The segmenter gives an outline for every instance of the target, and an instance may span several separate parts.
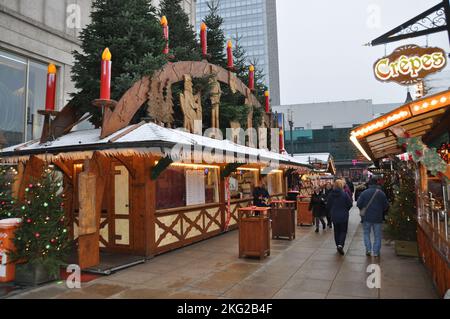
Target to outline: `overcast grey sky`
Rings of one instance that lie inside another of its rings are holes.
[[[302,0],[277,0],[277,8],[281,88],[281,104],[288,104],[366,99],[373,99],[375,103],[404,102],[406,95],[406,88],[394,83],[380,83],[374,78],[372,67],[375,61],[384,55],[385,46],[367,47],[363,45],[437,4],[441,0],[324,0],[320,1]],[[439,46],[449,52],[449,44],[447,34],[443,32],[428,36],[429,46]],[[404,44],[412,43],[425,46],[427,37],[419,37],[400,42],[388,44],[386,50],[388,55],[396,48]],[[379,11],[379,24],[374,16]]]

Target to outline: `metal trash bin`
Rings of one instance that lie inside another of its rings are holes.
[[[7,282],[14,281],[15,277],[15,264],[10,262],[9,263],[9,259],[8,252],[13,251],[15,249],[13,241],[16,229],[19,227],[22,221],[20,218],[10,218],[6,219],[0,220],[0,282]]]

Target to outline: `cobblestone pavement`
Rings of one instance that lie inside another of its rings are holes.
[[[313,227],[297,227],[296,241],[271,240],[271,256],[263,260],[245,259],[238,259],[238,232],[234,231],[157,257],[144,264],[129,268],[82,285],[82,289],[68,289],[64,282],[54,283],[11,296],[11,298],[149,298],[197,299],[218,298],[248,298],[252,299],[281,298],[299,299],[350,298],[415,298],[424,299],[438,298],[429,275],[418,259],[401,257],[395,255],[393,246],[383,242],[381,257],[377,259],[365,256],[362,230],[357,210],[355,207],[351,212],[345,255],[341,256],[336,253],[333,237],[333,231],[329,229],[315,233]],[[370,274],[366,271],[369,264],[379,264],[381,268],[381,288],[369,289],[366,284],[367,278]]]

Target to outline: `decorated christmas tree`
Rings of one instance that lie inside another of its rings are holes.
[[[160,3],[160,15],[164,16],[168,19],[169,31],[169,45],[170,49],[174,55],[176,61],[190,61],[201,60],[200,47],[196,39],[196,34],[193,27],[189,21],[189,17],[183,9],[181,5],[181,0],[162,0]]]
[[[60,265],[62,265],[70,247],[70,241],[68,235],[67,224],[63,208],[64,204],[64,196],[62,192],[62,184],[61,180],[53,169],[49,167],[44,172],[41,179],[29,184],[25,190],[25,197],[23,202],[18,207],[17,217],[22,219],[21,227],[16,231],[14,241],[16,251],[12,255],[12,259],[22,261],[32,264],[41,264],[52,274],[57,274]]]
[[[12,168],[9,168],[5,166],[0,166],[0,220],[2,219],[15,217],[15,210],[14,212],[15,205],[15,201],[12,195],[12,184],[14,176],[16,171]]]
[[[164,43],[160,21],[155,9],[150,0],[135,0],[131,1],[115,0],[94,0],[92,4],[91,23],[80,32],[81,50],[74,52],[75,63],[72,69],[72,79],[78,92],[73,95],[72,103],[78,106],[80,114],[86,112],[94,114],[90,121],[96,126],[100,126],[100,110],[92,105],[93,100],[99,98],[100,84],[100,63],[103,50],[108,47],[112,55],[111,98],[117,100],[130,88],[133,83],[144,75],[150,75],[166,63],[167,59],[163,53]]]
[[[221,66],[225,68],[227,67],[226,55],[225,50],[226,41],[222,27],[223,22],[223,18],[218,14],[219,8],[219,1],[215,0],[211,0],[211,1],[207,3],[209,10],[209,12],[202,21],[207,25],[208,32],[207,37],[208,54],[209,56],[208,61],[213,64]]]
[[[386,234],[388,238],[396,240],[414,241],[416,240],[417,218],[417,213],[415,187],[414,169],[407,166],[412,164],[410,163],[401,163],[397,171],[399,178],[399,186],[394,191],[395,197],[394,202],[389,211],[387,218]]]

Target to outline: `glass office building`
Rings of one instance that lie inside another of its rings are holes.
[[[255,61],[264,71],[266,84],[270,89],[271,93],[272,103],[278,105],[279,103],[278,65],[276,15],[276,8],[274,0],[215,0],[219,2],[219,13],[224,20],[223,29],[227,39],[232,39],[239,35],[241,39],[240,43],[247,51],[249,58],[249,63]],[[196,27],[198,31],[202,20],[209,13],[208,2],[212,0],[197,0],[197,6]],[[272,64],[271,54],[275,57]]]

